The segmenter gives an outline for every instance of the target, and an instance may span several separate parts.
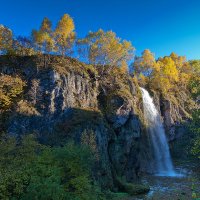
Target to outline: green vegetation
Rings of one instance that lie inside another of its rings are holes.
[[[191,124],[190,125],[190,129],[194,136],[194,138],[192,142],[193,146],[192,149],[192,153],[198,157],[200,160],[200,110],[198,110],[194,112],[193,115],[193,119]]]
[[[21,140],[17,140],[13,138],[2,139],[0,147],[0,199],[30,199],[37,200],[35,199],[64,200],[92,200],[101,199],[103,196],[98,187],[92,180],[91,175],[91,169],[93,161],[92,155],[90,149],[86,146],[78,146],[71,143],[66,144],[64,147],[50,147],[39,144],[31,135],[25,137]]]
[[[192,72],[193,76],[190,78],[189,85],[190,92],[191,92],[194,98],[198,98],[200,94],[200,60],[193,60],[189,62],[192,67]]]

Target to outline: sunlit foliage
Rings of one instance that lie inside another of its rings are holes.
[[[25,83],[20,79],[22,78],[16,77],[12,77],[8,75],[1,75],[0,78],[0,112],[4,111],[10,108],[14,100],[23,92],[23,88],[25,85]]]
[[[41,25],[39,30],[33,30],[32,33],[32,37],[35,44],[36,48],[39,52],[46,53],[57,52],[63,56],[71,52],[72,50],[73,45],[75,41],[75,31],[74,33],[75,27],[74,22],[72,18],[67,14],[64,14],[60,20],[59,20],[55,30],[52,29],[52,25],[51,21],[47,18],[44,18]]]
[[[178,80],[179,78],[178,70],[177,69],[174,61],[169,57],[165,57],[159,59],[156,64],[157,65],[156,69],[154,69],[151,75],[150,84],[154,88],[159,90],[165,92],[169,91]]]
[[[134,48],[131,43],[125,40],[122,40],[116,36],[116,34],[112,31],[108,31],[106,32],[101,29],[96,32],[89,32],[87,36],[83,39],[78,40],[79,48],[80,52],[85,56],[89,63],[93,64],[108,65],[112,65],[121,67],[126,68],[128,61],[132,59],[134,52]]]
[[[13,35],[11,30],[8,28],[2,25],[0,25],[0,53],[5,53],[9,51],[11,49],[12,45],[12,39]]]
[[[54,49],[55,43],[53,37],[52,26],[51,22],[48,18],[44,18],[41,25],[39,30],[33,30],[32,33],[32,37],[34,42],[36,46],[36,49],[45,53],[52,52]]]
[[[133,65],[134,72],[138,75],[140,75],[142,73],[148,76],[149,76],[152,71],[155,64],[155,58],[152,52],[148,49],[147,49],[142,52],[142,56],[140,57],[141,56],[136,56]]]
[[[75,41],[75,31],[74,33],[75,27],[74,22],[72,18],[67,14],[64,14],[60,20],[59,21],[56,27],[54,34],[56,45],[57,50],[61,55],[65,55],[66,53],[70,53],[72,49],[73,45]]]
[[[187,89],[187,88],[190,83],[191,87],[190,85],[191,91],[193,87],[193,92],[195,93],[198,87],[198,77],[195,76],[192,69],[191,65],[186,59],[184,56],[179,56],[173,52],[170,56],[166,56],[162,58],[162,57],[155,60],[154,55],[150,50],[146,50],[142,53],[142,57],[136,57],[134,62],[132,66],[133,68],[134,73],[137,77],[138,79],[141,83],[141,85],[149,85],[149,87],[155,90],[157,90],[164,94],[173,90],[177,88],[178,87],[183,89]]]

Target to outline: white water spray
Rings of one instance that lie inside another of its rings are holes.
[[[147,90],[141,88],[142,96],[143,100],[144,114],[146,121],[151,140],[152,142],[154,155],[155,167],[156,174],[160,176],[176,176],[172,162],[171,158],[168,144],[163,125],[161,121],[160,116],[153,102],[153,100],[150,96]]]

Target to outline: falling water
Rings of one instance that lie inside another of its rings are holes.
[[[169,148],[163,125],[161,121],[160,116],[153,102],[153,100],[145,89],[141,88],[142,95],[143,101],[144,113],[150,137],[153,147],[155,166],[155,170],[157,175],[162,176],[176,176],[172,162],[169,150]]]

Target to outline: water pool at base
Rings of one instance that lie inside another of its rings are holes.
[[[158,173],[157,175],[152,175],[144,174],[142,178],[142,183],[147,184],[150,186],[150,191],[148,194],[135,196],[136,197],[132,197],[122,200],[200,200],[200,170],[198,166],[191,167],[189,162],[188,166],[180,166],[175,168],[176,174],[169,176],[162,174],[160,177]],[[196,198],[192,198],[196,196],[193,194],[197,194]]]

